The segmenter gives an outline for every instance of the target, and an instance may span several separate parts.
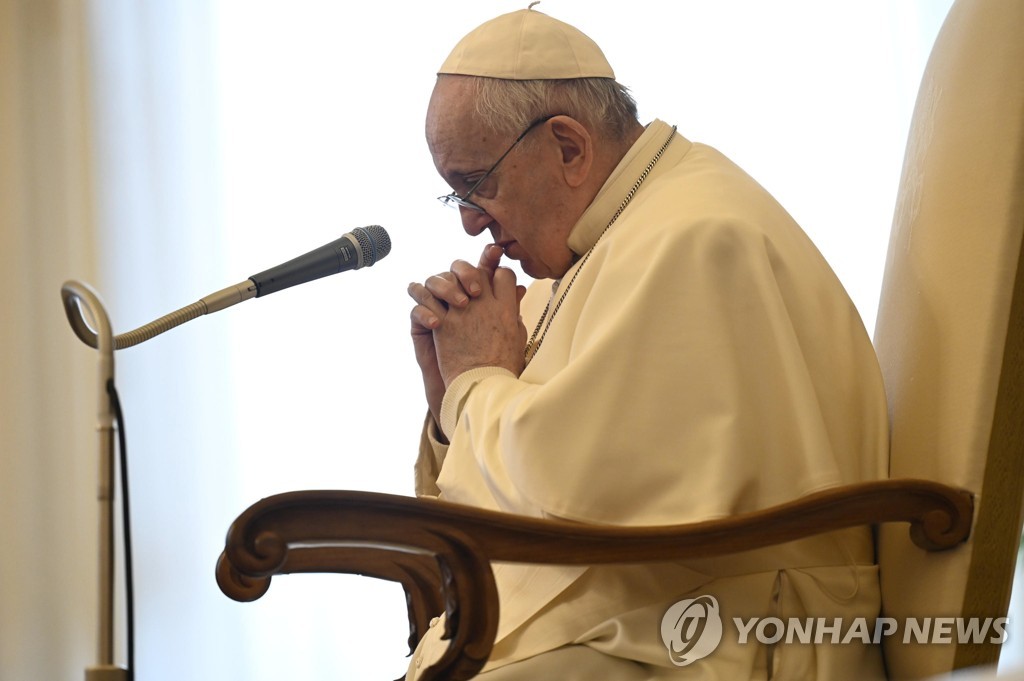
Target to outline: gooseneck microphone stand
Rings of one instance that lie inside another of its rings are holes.
[[[64,309],[72,329],[80,340],[98,351],[97,401],[99,466],[97,497],[99,505],[99,617],[97,637],[97,663],[85,670],[85,681],[132,681],[134,676],[133,605],[124,428],[114,381],[114,351],[134,346],[197,317],[218,311],[247,300],[343,271],[370,266],[391,252],[390,237],[382,227],[375,225],[357,229],[328,244],[210,295],[133,331],[114,336],[108,315],[97,293],[89,285],[76,281],[65,282],[61,290]],[[122,463],[126,599],[128,614],[128,667],[115,665],[114,595],[115,531],[114,505],[115,473],[115,421],[120,435]]]
[[[86,284],[76,281],[66,281],[61,290],[65,313],[73,330],[80,340],[98,350],[97,405],[98,458],[99,462],[97,497],[99,508],[98,549],[99,562],[98,585],[99,605],[97,645],[97,664],[86,669],[85,681],[130,681],[134,678],[133,661],[133,627],[130,540],[128,529],[127,484],[122,485],[126,584],[128,617],[128,668],[117,666],[114,662],[114,606],[115,520],[114,507],[115,471],[115,420],[120,430],[123,456],[123,425],[120,421],[114,378],[114,351],[136,345],[199,316],[220,310],[258,295],[256,282],[250,279],[236,285],[226,288],[130,332],[114,336],[108,315],[97,293]],[[122,475],[126,477],[123,464]]]
[[[87,285],[72,281],[63,284],[62,295],[66,313],[74,329],[78,323],[92,335],[98,354],[97,432],[98,436],[99,464],[97,498],[99,505],[99,524],[98,529],[99,547],[99,606],[97,646],[97,663],[85,670],[86,681],[128,681],[129,671],[114,664],[114,505],[113,500],[114,478],[114,403],[108,388],[114,382],[114,341],[109,318],[97,294]],[[89,329],[82,314],[83,306],[96,330]]]

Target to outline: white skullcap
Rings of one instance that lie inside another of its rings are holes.
[[[510,80],[563,79],[598,77],[615,79],[614,73],[601,50],[595,42],[576,28],[532,9],[525,9],[500,16],[481,25],[465,36],[454,48],[439,70],[438,74],[470,75]]]

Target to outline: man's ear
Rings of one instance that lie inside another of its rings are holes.
[[[587,178],[594,162],[594,141],[588,129],[578,121],[569,116],[557,116],[551,120],[551,129],[560,150],[562,168],[564,176],[568,185],[574,188],[581,186]]]

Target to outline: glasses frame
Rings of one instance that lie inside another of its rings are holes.
[[[464,196],[459,196],[454,190],[449,194],[437,197],[442,204],[454,208],[466,208],[483,214],[488,211],[468,199],[487,178],[492,175],[504,159],[526,136],[531,131],[542,124],[561,114],[549,114],[532,121],[528,126],[515,140],[510,146],[484,174],[470,188]]]

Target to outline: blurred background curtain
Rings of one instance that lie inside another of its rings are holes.
[[[523,2],[350,3],[304,0],[285,3],[196,0],[0,0],[0,548],[0,680],[77,679],[95,659],[95,356],[69,330],[58,299],[61,282],[78,278],[99,290],[117,332],[124,332],[366,224],[382,224],[395,242],[393,253],[371,269],[342,274],[204,318],[116,355],[118,383],[126,414],[134,509],[138,680],[394,678],[404,672],[405,610],[401,589],[354,577],[306,576],[279,579],[256,604],[231,603],[216,588],[212,571],[230,521],[250,503],[271,493],[304,488],[346,488],[411,494],[411,465],[424,405],[409,346],[406,283],[447,268],[455,257],[475,260],[483,244],[469,240],[434,197],[449,191],[434,171],[423,141],[422,123],[435,67],[463,32],[498,13],[522,8]],[[622,32],[622,7],[575,0],[550,0],[539,8],[592,34],[637,97],[644,121],[657,117],[677,124],[686,137],[722,148],[773,192],[819,244],[872,329],[906,132],[924,59],[950,1],[820,3],[816,0],[684,2],[638,0],[629,6],[638,28]]]
[[[95,463],[95,375],[89,356],[68,343],[58,292],[61,284],[72,272],[93,280],[97,274],[94,175],[91,163],[90,75],[87,67],[89,43],[82,4],[74,2],[0,0],[0,292],[0,578],[0,679],[81,678],[85,660],[94,658],[94,639],[88,635],[95,611]]]

